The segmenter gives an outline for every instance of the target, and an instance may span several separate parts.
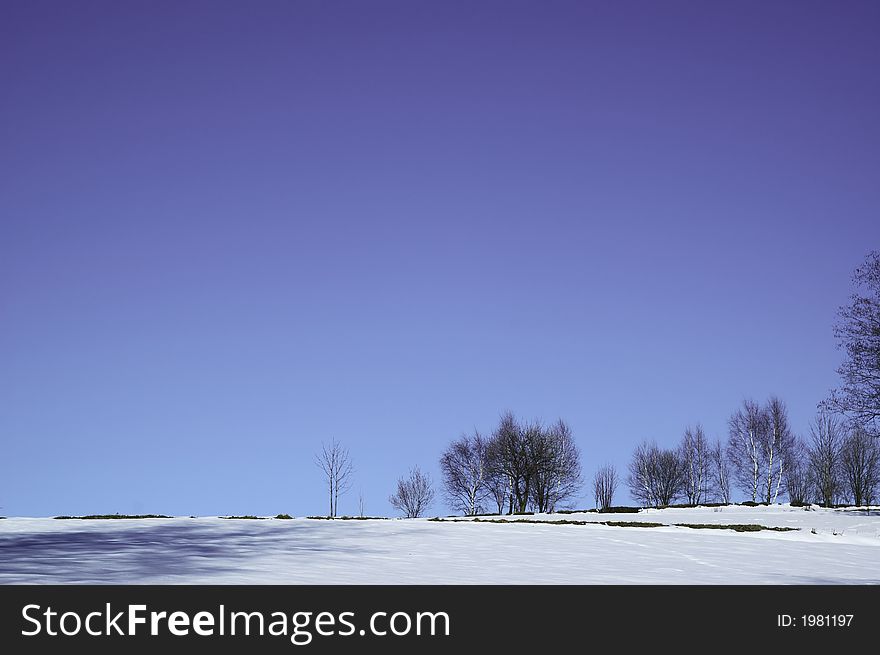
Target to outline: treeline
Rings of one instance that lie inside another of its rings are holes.
[[[731,487],[736,486],[751,502],[774,503],[786,495],[793,504],[817,503],[827,506],[843,503],[866,505],[875,502],[880,484],[880,443],[857,424],[821,413],[812,421],[809,438],[796,437],[791,430],[786,406],[778,397],[772,397],[763,405],[747,399],[729,418],[727,440],[710,443],[700,425],[686,429],[677,448],[664,449],[645,441],[636,448],[629,463],[626,483],[632,496],[645,507],[662,507],[678,502],[697,504],[708,502],[731,503]]]
[[[634,449],[624,481],[631,495],[642,507],[664,507],[674,504],[731,503],[736,488],[752,503],[776,503],[786,496],[794,505],[816,503],[827,506],[843,503],[866,505],[876,502],[880,485],[880,440],[873,438],[860,426],[821,412],[813,421],[808,438],[797,437],[791,429],[787,407],[781,399],[772,395],[763,405],[747,399],[729,418],[727,438],[709,441],[701,424],[686,428],[676,447],[660,448],[655,442],[643,441]],[[578,495],[583,485],[580,454],[568,425],[561,419],[547,427],[539,422],[520,422],[512,413],[505,413],[490,436],[476,431],[451,442],[440,458],[444,496],[450,507],[467,515],[492,513],[553,512]],[[600,466],[593,477],[592,490],[596,507],[603,510],[611,507],[620,479],[615,466],[608,464]]]
[[[786,404],[773,395],[763,405],[748,399],[729,417],[727,437],[710,442],[700,424],[685,429],[679,445],[666,449],[646,440],[634,449],[624,481],[634,499],[645,507],[662,507],[681,501],[693,505],[709,502],[730,503],[734,487],[753,503],[774,503],[786,495],[793,504],[817,503],[828,506],[843,503],[866,505],[877,502],[880,483],[880,252],[873,251],[853,273],[854,292],[848,305],[840,307],[834,333],[846,357],[838,370],[843,385],[819,405],[820,413],[811,423],[809,435],[797,437],[791,429]],[[444,495],[450,507],[469,515],[492,511],[496,513],[553,512],[578,495],[583,485],[580,455],[568,425],[561,419],[547,426],[538,421],[522,422],[508,411],[488,436],[476,431],[451,442],[440,458]],[[409,517],[421,516],[435,498],[431,478],[416,467],[400,479],[389,501]],[[348,453],[334,444],[317,458],[328,482],[329,516],[335,516],[337,496],[346,490],[351,467]],[[591,484],[596,507],[609,509],[621,479],[614,465],[607,464],[597,469]]]

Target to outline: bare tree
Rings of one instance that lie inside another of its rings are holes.
[[[781,488],[786,470],[787,460],[791,453],[794,437],[789,426],[787,409],[783,401],[773,395],[768,401],[764,411],[766,419],[765,429],[759,434],[760,456],[762,464],[763,488],[763,501],[769,504],[776,502]]]
[[[639,500],[645,507],[666,507],[682,494],[685,481],[683,469],[677,453],[672,450],[659,449],[654,443],[644,442],[637,447],[630,462],[627,483],[634,498]]]
[[[528,507],[537,512],[552,512],[559,504],[576,495],[582,485],[580,455],[568,425],[562,419],[547,427],[537,420],[527,423],[520,422],[509,412],[502,416],[489,444],[488,455],[490,472],[488,489],[500,512],[506,502],[509,513],[524,512]]]
[[[536,431],[535,426],[521,426],[512,413],[506,412],[501,418],[492,438],[490,449],[490,456],[495,474],[507,480],[509,487],[509,501],[508,512],[525,512],[529,500],[534,474],[534,459],[530,442]]]
[[[794,505],[803,505],[811,502],[813,494],[816,487],[807,447],[800,439],[795,439],[789,454],[784,485],[790,502]]]
[[[433,485],[429,476],[421,471],[418,467],[412,468],[407,476],[398,479],[396,492],[389,497],[389,501],[395,508],[404,513],[405,518],[419,518],[431,505],[434,498]]]
[[[474,515],[484,510],[483,503],[490,494],[489,482],[490,472],[488,449],[488,442],[476,429],[472,435],[463,435],[457,440],[451,443],[441,457],[440,464],[446,499],[450,506],[468,515]]]
[[[856,291],[851,295],[849,304],[840,308],[838,312],[838,323],[833,330],[839,346],[845,353],[845,359],[838,369],[843,384],[823,404],[824,409],[845,414],[860,425],[871,436],[880,437],[880,251],[871,251],[852,276]]]
[[[726,504],[731,504],[731,490],[730,467],[726,452],[719,439],[715,444],[710,453],[711,467],[711,487],[715,499],[719,502]]]
[[[534,424],[528,437],[533,465],[533,483],[531,487],[530,505],[537,513],[554,512],[558,505],[577,494],[582,485],[580,458],[579,450],[574,442],[570,427],[561,419],[547,429],[538,424]]]
[[[618,475],[614,466],[610,464],[606,464],[598,469],[594,476],[593,485],[596,507],[603,511],[612,506],[613,497],[618,485]]]
[[[877,439],[870,437],[861,426],[856,426],[854,430],[847,436],[842,445],[841,460],[841,481],[844,488],[849,493],[849,497],[856,506],[871,505],[876,498],[878,486],[880,486],[880,446]]]
[[[363,492],[362,490],[359,490],[358,499],[358,509],[359,515],[362,519],[365,515],[364,507],[365,506]]]
[[[328,517],[337,517],[338,498],[350,489],[351,477],[354,471],[349,451],[333,438],[328,446],[322,443],[322,449],[315,457],[315,462],[324,474],[327,484],[329,500]]]
[[[512,489],[510,481],[506,474],[496,467],[496,463],[491,454],[491,449],[489,462],[490,466],[487,482],[487,486],[491,500],[492,500],[498,514],[503,514],[506,508],[512,511],[513,504]]]
[[[809,454],[810,465],[815,483],[816,491],[820,503],[829,507],[835,503],[841,489],[840,480],[840,474],[842,439],[841,427],[838,420],[827,414],[819,414],[810,426],[812,444]]]
[[[733,474],[743,491],[748,494],[753,502],[757,501],[761,476],[761,446],[767,424],[766,412],[753,400],[745,400],[740,408],[728,420],[729,434],[727,453]]]
[[[711,457],[708,443],[701,425],[697,424],[695,428],[688,426],[685,430],[678,453],[684,476],[684,494],[688,504],[696,505],[702,502],[707,494],[709,484]]]

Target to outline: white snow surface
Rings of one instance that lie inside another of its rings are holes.
[[[566,520],[597,522],[593,525],[496,524],[459,519],[439,522],[425,520],[244,520],[213,517],[160,519],[60,520],[48,518],[11,518],[0,520],[0,583],[185,584],[840,584],[880,584],[880,507],[840,510],[778,506],[643,510],[637,514],[576,513],[501,518],[533,521]],[[799,528],[791,532],[754,532],[676,527],[674,523],[753,524]],[[599,521],[646,521],[664,523],[664,528],[602,526]]]

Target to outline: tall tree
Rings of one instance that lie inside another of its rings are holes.
[[[761,462],[762,444],[767,426],[767,417],[765,411],[753,400],[744,400],[742,406],[728,419],[729,433],[727,452],[732,471],[742,490],[750,496],[751,501],[757,502],[761,478],[762,460]]]
[[[825,409],[843,413],[856,422],[871,436],[880,437],[880,252],[872,251],[855,271],[853,277],[855,289],[848,304],[838,309],[838,321],[833,330],[839,346],[845,353],[845,359],[838,369],[842,384],[823,404]]]
[[[499,477],[506,480],[509,486],[508,511],[525,512],[529,500],[534,474],[533,448],[529,442],[537,430],[532,426],[521,426],[511,411],[503,414],[493,435],[490,447],[490,456],[494,472]]]
[[[701,425],[697,424],[693,429],[690,425],[686,428],[679,447],[679,458],[683,469],[684,481],[684,493],[687,503],[695,505],[704,501],[709,486],[710,468],[710,449]]]
[[[577,494],[582,484],[580,458],[580,452],[574,441],[570,427],[561,419],[546,429],[537,424],[538,431],[530,437],[534,471],[534,481],[531,487],[530,504],[534,511],[541,513],[555,511],[561,503]]]
[[[812,501],[816,486],[809,458],[809,452],[807,446],[799,439],[795,439],[788,457],[784,485],[790,502],[794,505],[803,505]]]
[[[349,451],[333,438],[328,446],[322,443],[322,448],[315,458],[315,463],[323,472],[327,486],[329,502],[328,517],[337,517],[338,498],[350,489],[351,477],[354,471]]]
[[[777,397],[771,396],[764,409],[766,420],[766,429],[761,433],[759,442],[763,473],[763,501],[767,503],[775,503],[782,487],[788,461],[791,454],[794,441],[794,436],[789,426],[787,409],[784,403]]]
[[[841,467],[841,483],[855,506],[872,505],[877,496],[877,490],[880,485],[880,444],[877,439],[870,437],[859,425],[843,441],[840,463]]]
[[[463,435],[457,440],[451,443],[441,457],[440,466],[446,499],[450,506],[468,515],[474,515],[483,510],[483,503],[490,491],[489,486],[490,469],[488,451],[488,441],[475,429],[472,435]]]
[[[842,441],[842,434],[840,422],[831,415],[820,413],[810,425],[812,443],[809,453],[809,460],[817,495],[819,502],[826,506],[831,506],[836,502],[841,489],[841,477],[840,473]]]
[[[720,440],[717,440],[710,453],[711,467],[711,488],[713,493],[714,499],[721,503],[728,504],[731,502],[731,489],[730,466],[727,453]]]

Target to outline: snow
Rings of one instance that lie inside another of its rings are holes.
[[[11,518],[0,521],[0,583],[220,584],[536,584],[880,584],[880,509],[842,510],[797,508],[781,505],[768,507],[740,507],[645,510],[637,514],[604,514],[586,513],[513,517],[531,521],[523,524],[496,524],[459,519],[455,521],[401,520],[331,521],[306,519],[232,520],[217,517],[125,520],[58,520],[47,518]],[[738,533],[730,530],[700,530],[678,527],[673,523],[754,524],[799,528],[791,532]],[[650,528],[532,523],[558,519],[582,521],[646,521],[664,523],[664,527]]]

